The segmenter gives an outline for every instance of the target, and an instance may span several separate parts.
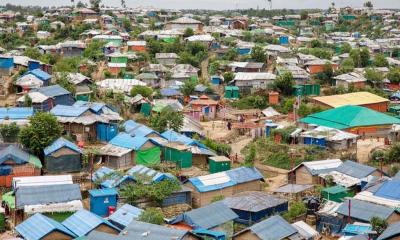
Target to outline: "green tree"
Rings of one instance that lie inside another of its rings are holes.
[[[23,102],[24,107],[31,107],[32,105],[32,98],[28,95],[30,94],[25,94],[24,97],[24,104]]]
[[[90,0],[90,4],[92,9],[97,12],[99,13],[100,12],[100,8],[101,0]]]
[[[2,138],[4,142],[16,142],[18,138],[18,133],[19,135],[20,130],[19,126],[14,122],[10,124],[4,124],[0,125],[0,133]]]
[[[388,81],[389,79],[391,83],[400,83],[400,68],[398,67],[394,67],[396,68],[391,68],[389,73],[387,75]]]
[[[370,223],[372,227],[372,230],[376,231],[378,236],[382,234],[384,230],[388,227],[388,224],[386,220],[382,218],[374,216],[370,219]]]
[[[265,63],[267,59],[267,57],[264,51],[260,46],[257,46],[253,48],[251,52],[251,58],[256,61],[259,62]]]
[[[350,52],[352,49],[351,45],[348,43],[346,42],[342,44],[341,48],[341,52],[342,54],[345,53],[350,53]]]
[[[356,67],[362,67],[360,54],[360,50],[358,49],[352,49],[349,54],[350,56],[351,59],[352,57],[353,62]]]
[[[391,163],[400,163],[400,144],[397,143],[397,144],[392,145],[388,152],[387,151],[386,157],[390,162]]]
[[[303,10],[300,12],[301,20],[307,20],[308,18],[308,11],[307,10]]]
[[[163,132],[169,129],[171,129],[177,132],[179,132],[183,125],[183,118],[184,118],[182,113],[174,111],[171,107],[168,106],[163,108],[159,114],[157,114],[151,115],[150,120],[150,126],[154,129],[159,132]]]
[[[38,48],[34,48],[30,47],[28,48],[26,48],[25,52],[24,50],[24,55],[30,58],[35,59],[39,59],[41,57],[41,53],[39,52]]]
[[[365,67],[369,65],[370,56],[370,52],[369,52],[368,48],[365,47],[361,48],[361,49],[359,53],[360,55],[360,61],[361,67]]]
[[[124,31],[131,32],[133,29],[133,27],[131,23],[130,19],[125,17],[125,18],[122,19],[122,27],[126,30]],[[123,1],[125,0],[121,0]]]
[[[197,84],[197,81],[192,80],[189,80],[185,81],[183,86],[180,89],[181,93],[186,97],[187,97],[193,94],[194,91]]]
[[[371,8],[373,8],[373,5],[371,1],[368,1],[364,3],[364,7]]]
[[[194,35],[194,30],[191,28],[186,28],[184,32],[184,35],[182,35],[186,38]]]
[[[247,31],[243,33],[243,40],[246,41],[251,41],[252,37],[252,36],[251,32]]]
[[[348,58],[344,60],[341,64],[340,69],[342,73],[348,73],[353,71],[355,66],[354,65],[353,59],[352,58]]]
[[[295,84],[292,73],[290,72],[284,72],[284,73],[276,78],[274,82],[274,86],[284,95],[288,96],[292,94],[293,88]]]
[[[249,150],[245,156],[245,166],[251,167],[254,166],[254,163],[256,155],[256,150],[255,145],[251,145],[251,148],[250,146]]]
[[[231,48],[231,50],[230,48],[226,54],[224,54],[223,59],[226,60],[231,61],[235,60],[238,56],[239,55],[237,51],[238,50],[236,50],[233,48]]]
[[[139,221],[160,225],[164,223],[164,216],[162,212],[162,211],[157,208],[148,208],[140,214],[138,218]]]
[[[50,113],[43,112],[39,112],[30,118],[30,124],[24,127],[20,131],[19,136],[19,140],[22,145],[27,148],[33,153],[39,156],[43,156],[43,149],[49,145],[55,140],[61,136],[63,129],[59,124],[56,117]]]
[[[103,48],[105,44],[104,42],[96,40],[95,40],[88,44],[87,46],[83,53],[83,56],[94,61],[98,61],[104,59],[104,53]]]
[[[224,80],[225,83],[229,83],[231,81],[235,78],[235,74],[232,72],[226,72],[223,74]]]
[[[378,72],[376,71],[372,68],[369,68],[365,70],[365,75],[364,75],[368,82],[369,81],[374,86],[381,85],[383,80],[383,76]]]
[[[389,64],[384,55],[380,53],[380,54],[375,55],[374,62],[373,61],[374,65],[374,66],[379,67],[389,67]]]
[[[132,97],[137,96],[135,95],[139,94],[144,97],[147,98],[151,97],[153,93],[153,89],[149,87],[145,86],[135,86],[131,89],[130,93]]]
[[[214,74],[216,74],[219,69],[220,65],[219,62],[215,61],[215,62],[210,63],[209,68],[209,73],[213,75]]]
[[[63,72],[64,73],[61,73],[57,76],[55,78],[55,82],[62,87],[73,94],[77,93],[76,92],[76,86],[73,84],[71,82],[67,73]]]
[[[53,70],[56,72],[78,72],[78,69],[81,61],[80,60],[78,57],[71,57],[69,58],[63,58],[58,61],[55,65]]]

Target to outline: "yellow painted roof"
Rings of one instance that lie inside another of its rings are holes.
[[[353,92],[355,93],[351,93],[338,95],[325,96],[317,97],[312,98],[316,101],[332,107],[335,108],[342,106],[349,105],[362,105],[378,103],[384,102],[388,102],[389,100],[385,98],[379,96],[368,92]]]

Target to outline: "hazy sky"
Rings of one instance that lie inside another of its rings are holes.
[[[263,8],[266,6],[267,0],[126,0],[127,5],[128,7],[147,6],[152,6],[160,8],[191,9],[219,9],[252,8],[256,8],[258,7]],[[293,9],[300,8],[328,8],[332,0],[272,0],[273,4],[273,8],[289,8]],[[53,6],[67,5],[70,4],[70,0],[0,0],[0,5],[10,3],[17,5],[30,5]],[[400,8],[400,0],[371,0],[375,8]],[[342,6],[361,7],[366,0],[333,0],[336,5],[342,7]],[[102,0],[103,3],[108,6],[120,6],[120,0]],[[87,2],[90,0],[82,0],[82,2]]]

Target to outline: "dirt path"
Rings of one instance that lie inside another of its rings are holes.
[[[379,147],[384,145],[384,141],[382,138],[378,140],[376,139],[357,140],[357,160],[361,163],[365,163],[369,161],[369,154],[374,148]]]
[[[244,157],[241,153],[241,151],[246,145],[252,141],[253,140],[249,137],[248,137],[241,139],[238,141],[231,144],[232,151],[232,155],[236,155],[237,153],[239,161],[243,160],[244,158]]]

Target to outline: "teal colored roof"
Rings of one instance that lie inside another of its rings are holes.
[[[323,189],[323,191],[328,193],[331,194],[335,194],[345,192],[347,192],[347,189],[344,187],[339,185],[335,185],[337,186],[334,186]]]
[[[344,129],[363,126],[388,125],[396,124],[400,124],[400,119],[393,117],[383,113],[372,110],[371,109],[359,106],[346,105],[341,107],[336,108],[313,114],[299,120],[301,122],[309,124],[316,124],[316,125],[329,127],[337,129]]]

